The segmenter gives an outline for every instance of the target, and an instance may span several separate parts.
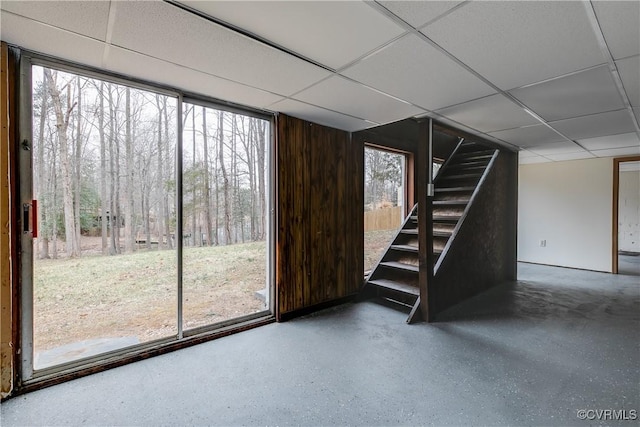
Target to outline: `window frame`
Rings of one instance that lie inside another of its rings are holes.
[[[265,243],[267,247],[265,278],[269,294],[266,310],[228,320],[183,331],[182,310],[182,239],[177,239],[176,249],[177,263],[177,335],[167,337],[77,360],[45,368],[34,370],[33,336],[33,238],[30,232],[22,232],[19,241],[20,259],[18,263],[20,281],[17,292],[19,296],[18,335],[19,346],[17,364],[22,390],[36,389],[47,383],[56,383],[200,343],[275,321],[275,253],[276,249],[275,198],[275,153],[275,113],[241,105],[207,96],[93,67],[19,48],[19,77],[17,82],[19,123],[17,131],[18,197],[20,205],[27,204],[32,200],[33,157],[30,149],[33,138],[32,77],[32,66],[40,66],[121,85],[175,98],[177,104],[176,113],[176,233],[182,233],[183,206],[182,201],[183,192],[182,123],[183,104],[186,102],[266,120],[270,124],[266,158],[267,176],[266,212],[267,222]],[[19,214],[18,221],[20,228],[26,230],[23,218]]]

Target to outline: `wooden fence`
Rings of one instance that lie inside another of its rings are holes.
[[[401,225],[403,218],[402,206],[395,207],[372,210],[364,213],[364,232],[370,231],[395,229]]]

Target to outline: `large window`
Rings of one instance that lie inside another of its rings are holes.
[[[366,146],[365,150],[364,181],[364,247],[365,251],[364,268],[365,274],[376,264],[396,234],[405,217],[406,212],[405,169],[405,155]]]
[[[197,102],[183,102],[180,94],[149,88],[44,62],[22,68],[32,75],[23,88],[31,92],[31,128],[21,131],[32,136],[32,150],[24,150],[22,164],[31,166],[21,171],[22,196],[34,233],[23,235],[23,239],[23,282],[23,352],[26,378],[90,358],[151,342],[166,343],[232,322],[269,314],[268,246],[269,224],[268,210],[270,181],[268,172],[271,125],[267,116],[227,111]]]

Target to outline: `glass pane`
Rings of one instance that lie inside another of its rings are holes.
[[[266,260],[267,250],[266,240],[267,215],[266,204],[267,178],[266,157],[270,131],[268,121],[242,115],[184,103],[183,160],[183,328],[188,329],[212,324],[265,310],[267,302]]]
[[[395,235],[405,216],[404,197],[405,193],[404,180],[405,155],[365,147],[364,189],[365,193],[364,220],[364,246],[365,252],[364,269],[365,273],[374,267]]]
[[[175,246],[175,163],[177,99],[112,83],[36,66],[33,70],[33,182],[34,196],[38,201],[39,236],[34,241],[34,368],[38,369],[177,334],[177,264]]]

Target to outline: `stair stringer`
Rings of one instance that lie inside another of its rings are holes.
[[[517,181],[517,160],[513,161],[510,152],[495,150],[493,155],[471,196],[470,200],[434,268],[433,280],[428,286],[430,316],[434,317],[445,309],[486,289],[503,280],[507,280],[513,273],[515,256],[512,241],[515,237],[515,226],[510,225],[511,217],[516,214],[511,199],[515,196]]]

